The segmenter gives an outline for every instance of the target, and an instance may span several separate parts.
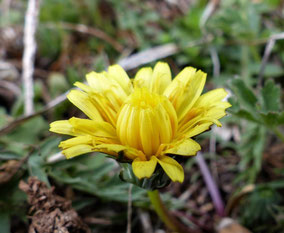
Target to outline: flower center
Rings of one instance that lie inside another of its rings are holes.
[[[129,97],[121,109],[118,116],[116,130],[121,143],[128,146],[135,148],[144,152],[148,159],[157,152],[160,145],[171,141],[175,134],[177,129],[177,118],[175,110],[169,100],[164,96],[149,92],[149,90],[137,88]]]

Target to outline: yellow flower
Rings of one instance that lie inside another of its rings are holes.
[[[130,80],[125,71],[118,65],[110,66],[107,72],[98,73],[92,72],[86,75],[88,85],[78,82],[74,84],[82,90],[71,90],[67,97],[76,106],[87,115],[88,119],[82,119],[74,117],[68,120],[54,121],[50,126],[50,131],[57,133],[70,135],[75,137],[61,142],[59,146],[63,154],[68,158],[94,151],[102,152],[118,157],[119,152],[123,152],[124,157],[131,161],[134,174],[139,178],[150,178],[158,162],[172,181],[184,182],[184,172],[182,166],[170,156],[175,155],[190,156],[194,155],[201,149],[199,144],[191,138],[209,129],[212,124],[222,126],[218,120],[226,115],[225,109],[232,105],[222,100],[228,95],[224,89],[216,89],[201,95],[206,79],[206,74],[191,67],[185,67],[172,81],[170,67],[166,63],[158,62],[154,68],[143,68],[139,70],[134,79]]]

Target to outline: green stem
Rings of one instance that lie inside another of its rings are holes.
[[[280,139],[284,142],[284,136],[279,129],[275,127],[273,130],[273,131],[279,138]]]
[[[199,232],[197,231],[193,231],[189,229],[188,229],[177,221],[168,211],[165,206],[160,197],[158,189],[153,191],[148,191],[148,196],[157,214],[160,218],[165,224],[172,232],[184,233],[188,233]]]

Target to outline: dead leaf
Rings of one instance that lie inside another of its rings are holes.
[[[23,181],[20,182],[19,187],[22,190],[28,195],[28,202],[31,206],[29,211],[32,216],[32,221],[29,227],[29,233],[35,233],[39,232],[44,233],[89,233],[91,232],[87,225],[83,222],[71,205],[71,201],[67,200],[64,198],[54,194],[54,187],[50,188],[43,182],[34,177],[30,177],[27,184]]]
[[[217,227],[217,232],[220,233],[251,233],[251,231],[250,231],[232,219],[230,218],[223,218],[220,222]]]

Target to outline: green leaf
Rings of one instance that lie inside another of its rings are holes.
[[[242,175],[241,173],[243,179],[248,179],[249,184],[250,183],[254,183],[258,173],[260,172],[262,163],[262,157],[263,151],[265,147],[266,137],[266,129],[265,127],[258,124],[248,122],[246,126],[245,130],[243,133],[242,140],[239,146],[239,150],[242,158],[240,164],[241,168],[245,171]]]
[[[232,83],[232,88],[239,101],[247,110],[256,111],[256,107],[257,99],[255,95],[251,89],[247,87],[243,81],[239,79],[235,79]]]
[[[283,75],[284,71],[282,67],[279,65],[272,63],[268,63],[265,68],[263,75],[263,77],[268,78],[275,78],[280,76]],[[259,72],[261,65],[260,63],[253,63],[250,68],[251,68],[251,73],[255,75],[257,75]]]
[[[10,216],[9,212],[3,211],[1,211],[0,214],[0,232],[3,233],[10,233]]]
[[[40,148],[39,152],[42,157],[42,158],[46,158],[46,157],[50,156],[58,151],[58,146],[60,142],[60,138],[56,137],[49,137],[44,141],[40,147]]]
[[[4,152],[0,152],[0,159],[5,160],[18,159],[22,158],[22,156],[16,153],[8,151]]]
[[[270,112],[266,114],[262,113],[260,113],[261,119],[262,117],[262,122],[269,128],[280,125],[283,125],[284,123],[284,111],[280,113],[274,113]]]
[[[48,170],[49,175],[58,181],[69,185],[76,189],[98,196],[104,199],[119,201],[123,202],[127,202],[128,196],[129,183],[126,183],[120,180],[118,176],[118,170],[115,174],[114,172],[117,166],[115,161],[107,158],[102,154],[98,153],[95,155],[88,155],[80,156],[71,160],[62,161],[55,164]],[[140,200],[141,196],[145,194],[145,190],[139,188],[133,185],[132,194],[132,200]]]
[[[40,156],[39,156],[38,152],[36,152],[32,155],[31,155],[28,161],[28,165],[30,176],[35,176],[40,180],[44,182],[48,185],[49,185],[49,183],[48,178],[46,173],[46,169],[44,166],[44,162],[42,157]]]
[[[41,135],[48,130],[48,125],[44,118],[40,116],[39,116],[29,120],[16,128],[15,130],[8,135],[9,140],[17,142],[19,142],[27,144],[34,144],[38,142]]]
[[[227,111],[229,112],[240,118],[248,120],[256,123],[260,123],[260,121],[248,111],[243,109],[240,109],[240,110],[236,112],[230,111],[230,109]]]
[[[262,105],[262,112],[265,113],[271,112],[275,112],[279,111],[280,107],[280,103],[281,91],[280,87],[273,82],[272,80],[268,80],[265,84],[263,88],[261,89]]]
[[[122,182],[117,175],[115,175],[101,185],[100,186],[98,190],[96,190],[96,195],[97,195],[104,199],[113,200],[123,202],[127,202],[128,200],[128,193],[130,184],[128,183]],[[132,200],[134,201],[141,200],[141,197],[146,194],[146,190],[143,189],[135,185],[132,188]]]
[[[258,187],[260,188],[264,188],[279,189],[283,189],[284,187],[284,180],[282,179],[278,180],[277,180],[261,184],[258,184]]]

